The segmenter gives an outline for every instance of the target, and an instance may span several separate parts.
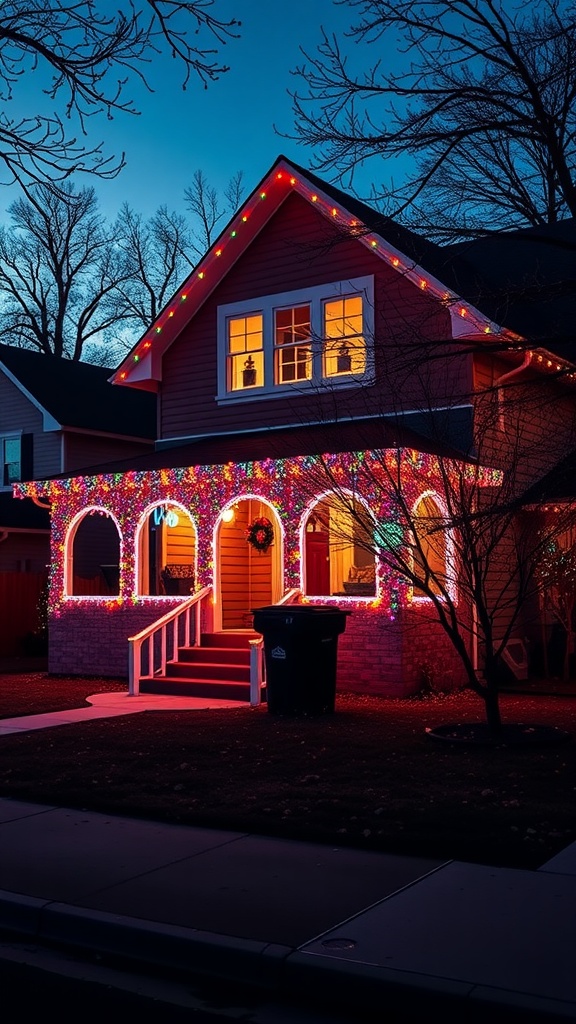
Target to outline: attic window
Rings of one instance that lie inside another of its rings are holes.
[[[269,398],[307,388],[353,386],[366,382],[373,365],[373,280],[371,276],[219,306],[218,312],[219,382],[217,399],[222,402],[243,399]]]

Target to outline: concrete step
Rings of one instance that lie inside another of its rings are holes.
[[[201,697],[249,702],[250,698],[250,684],[229,680],[211,681],[204,679],[176,677],[172,675],[164,677],[142,677],[140,681],[140,692],[143,693]]]
[[[211,662],[198,663],[194,661],[180,660],[167,663],[166,670],[167,675],[178,678],[188,678],[192,676],[197,680],[232,681],[250,683],[250,667],[248,663],[240,664],[222,663],[213,658]]]
[[[242,665],[249,666],[250,652],[248,648],[203,647],[179,647],[177,660],[181,663],[192,664],[196,666],[203,664],[236,665]]]
[[[261,634],[249,629],[245,630],[228,630],[220,632],[202,634],[200,646],[205,647],[231,648],[229,647],[249,649],[251,639],[261,639]]]

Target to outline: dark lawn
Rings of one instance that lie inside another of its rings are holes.
[[[456,694],[398,701],[339,694],[334,715],[317,718],[282,718],[270,715],[265,707],[186,712],[150,712],[0,737],[0,796],[187,824],[197,824],[424,856],[454,858],[490,864],[535,868],[576,839],[576,697],[501,695],[503,721],[552,725],[574,734],[564,744],[520,747],[453,746],[433,740],[426,731],[444,723],[482,720],[484,707],[477,696],[466,691]],[[106,680],[65,679],[38,674],[0,675],[0,718],[82,706],[87,695],[100,691],[125,690],[125,683]]]

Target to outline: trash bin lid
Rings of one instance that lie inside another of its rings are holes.
[[[251,609],[252,614],[263,614],[267,616],[284,616],[287,614],[301,616],[334,614],[341,615],[343,614],[348,615],[352,613],[350,609],[343,609],[338,606],[326,605],[304,605],[293,604],[289,605],[274,605]]]

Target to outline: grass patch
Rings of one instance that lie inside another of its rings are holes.
[[[420,856],[450,858],[495,865],[535,868],[576,839],[574,804],[576,789],[576,697],[501,695],[503,721],[543,724],[571,732],[570,741],[556,746],[454,746],[433,741],[426,731],[447,723],[483,720],[483,704],[471,691],[454,694],[404,700],[388,700],[344,694],[337,695],[336,714],[319,718],[281,718],[268,714],[266,707],[178,712],[154,711],[6,736],[0,739],[0,796],[183,824],[200,825]],[[124,683],[107,680],[77,680],[31,674],[18,676],[0,675],[0,718],[84,706],[88,694],[126,689]]]

